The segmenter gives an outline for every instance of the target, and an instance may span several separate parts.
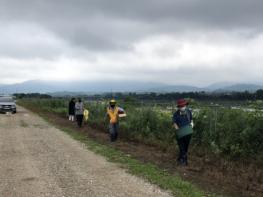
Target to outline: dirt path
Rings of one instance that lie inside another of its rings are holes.
[[[99,196],[105,197],[116,196],[121,196],[130,197],[128,196],[152,197],[171,196],[168,192],[161,191],[159,188],[148,183],[141,179],[127,173],[116,165],[108,162],[102,157],[95,154],[87,149],[81,144],[47,123],[37,116],[20,107],[17,114],[9,116],[0,114],[0,196],[7,197],[26,196],[24,197],[37,196],[54,196],[58,197],[67,196],[71,197],[76,196],[90,196],[94,197]]]

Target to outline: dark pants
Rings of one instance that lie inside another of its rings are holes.
[[[83,119],[83,115],[76,115],[76,118],[78,126],[81,127],[82,125]]]
[[[187,157],[188,149],[190,142],[192,134],[185,136],[179,139],[177,139],[177,141],[179,148],[179,153],[178,162],[183,165],[187,165],[188,164]]]
[[[118,134],[119,124],[117,123],[113,124],[110,124],[109,126],[110,138],[111,142],[115,142],[118,138]]]

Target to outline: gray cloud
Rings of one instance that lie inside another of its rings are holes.
[[[263,6],[263,1],[255,0],[224,0],[220,1],[216,0],[190,0],[186,1],[172,0],[136,0],[132,1],[114,0],[109,1],[107,0],[57,0],[53,1],[39,0],[1,0],[0,16],[1,20],[16,21],[29,21],[41,25],[54,32],[68,41],[73,45],[84,47],[88,49],[115,50],[122,50],[126,48],[130,49],[130,43],[137,39],[141,39],[150,34],[166,33],[175,34],[179,32],[192,31],[201,31],[214,29],[224,31],[233,31],[242,29],[249,30],[251,35],[255,34],[262,29],[262,22],[263,14],[262,10]]]
[[[239,72],[245,72],[245,68],[236,72],[240,66],[244,67],[256,65],[256,72],[250,72],[246,79],[251,80],[256,76],[258,80],[260,76],[256,75],[260,70],[259,66],[262,60],[261,48],[263,29],[263,24],[261,20],[263,16],[263,1],[259,0],[161,0],[64,0],[0,0],[0,68],[9,65],[13,68],[9,73],[14,73],[17,66],[28,65],[21,79],[38,78],[44,78],[44,75],[38,74],[34,67],[47,67],[37,72],[50,74],[53,68],[57,72],[65,66],[67,73],[63,79],[76,67],[80,69],[76,74],[76,78],[83,77],[82,73],[90,73],[97,77],[101,74],[108,74],[120,78],[131,77],[130,73],[136,74],[137,78],[162,81],[164,79],[170,83],[183,82],[186,75],[194,70],[195,74],[192,78],[192,83],[200,82],[200,84],[215,80],[219,81],[228,79],[240,80],[246,76]],[[19,65],[18,60],[24,60]],[[222,68],[230,70],[225,72]],[[12,77],[18,77],[17,73]],[[8,81],[6,75],[4,81]],[[214,75],[217,72],[221,74]]]

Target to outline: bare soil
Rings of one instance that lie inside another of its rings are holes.
[[[0,196],[7,197],[46,197],[50,196],[63,197],[87,196],[98,197],[130,197],[134,196],[141,197],[159,197],[161,196],[166,197],[171,196],[169,192],[163,191],[158,187],[148,183],[144,180],[126,173],[125,170],[88,150],[83,144],[74,140],[66,134],[48,123],[38,116],[28,111],[23,108],[19,107],[17,114],[8,116],[3,114],[0,115]],[[54,121],[59,122],[60,118]],[[63,123],[62,118],[60,123]]]

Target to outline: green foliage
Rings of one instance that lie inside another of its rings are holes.
[[[85,103],[86,108],[89,110],[89,124],[93,126],[94,127],[98,128],[105,129],[107,128],[106,121],[106,109],[107,105],[104,103],[93,102],[89,103]]]
[[[195,143],[211,148],[214,152],[219,153],[233,157],[244,157],[256,155],[262,155],[263,145],[263,113],[260,111],[251,112],[247,112],[241,109],[235,110],[227,109],[218,107],[214,109],[205,109],[198,113],[195,119],[196,126],[195,127],[194,139]]]
[[[67,105],[68,107],[67,101],[66,101],[62,99],[21,99],[23,100],[19,100],[18,104],[22,104],[26,106],[29,106],[27,105],[38,107],[42,109],[43,110],[56,113],[64,116],[67,115]]]
[[[202,147],[217,154],[221,154],[232,158],[249,157],[253,157],[256,155],[263,160],[263,115],[262,111],[248,111],[240,109],[231,109],[220,107],[219,106],[202,108],[199,105],[193,108],[194,121],[195,125],[193,139],[192,143],[197,147]],[[121,135],[126,138],[152,144],[159,145],[164,148],[168,148],[175,144],[175,131],[172,126],[172,111],[160,106],[151,107],[147,106],[143,106],[137,103],[124,103],[119,104],[127,111],[127,118],[120,121],[121,131]],[[106,130],[108,129],[108,121],[106,118],[106,112],[107,102],[89,102],[84,104],[90,113],[89,118],[89,124],[94,127]],[[33,105],[47,111],[63,115],[67,115],[67,109],[68,101],[61,99],[30,99],[22,100],[23,105]]]

